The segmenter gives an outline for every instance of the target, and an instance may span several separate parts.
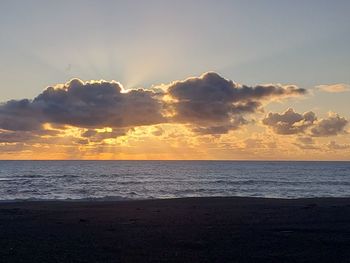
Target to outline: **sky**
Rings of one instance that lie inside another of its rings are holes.
[[[283,160],[350,160],[349,112],[350,86],[350,29],[350,1],[287,1],[283,0],[241,1],[166,1],[87,1],[5,1],[0,2],[0,159],[192,159]]]

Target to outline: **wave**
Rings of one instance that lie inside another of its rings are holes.
[[[103,202],[108,201],[126,201],[137,200],[141,200],[152,199],[150,198],[134,198],[122,196],[104,196],[102,197],[97,197],[77,198],[24,198],[8,199],[0,200],[0,203],[24,202],[48,202],[46,201],[53,202],[57,202],[55,201],[64,202],[84,202],[99,201]]]

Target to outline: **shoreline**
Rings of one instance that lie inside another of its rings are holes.
[[[292,201],[309,201],[342,200],[348,200],[350,203],[350,196],[331,196],[309,197],[288,198],[274,197],[266,197],[244,196],[199,196],[181,197],[159,198],[147,198],[141,199],[113,196],[108,197],[85,198],[77,199],[69,199],[71,198],[63,199],[38,199],[34,198],[22,199],[13,199],[5,200],[7,199],[0,200],[0,206],[3,204],[10,204],[45,203],[102,203],[107,202],[105,203],[134,202],[155,201],[159,201],[163,200],[167,201],[174,200],[183,201],[187,200],[196,199],[234,199],[261,200]]]
[[[233,197],[186,198],[141,200],[112,201],[35,201],[0,203],[0,262],[319,262],[349,262],[350,252],[350,198],[322,198],[288,199]]]

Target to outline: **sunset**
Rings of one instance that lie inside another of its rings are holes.
[[[191,2],[179,4],[163,1],[151,1],[135,4],[127,2],[75,2],[68,5],[58,2],[33,1],[24,3],[3,2],[1,30],[4,37],[1,42],[1,67],[2,91],[0,95],[0,159],[154,159],[293,160],[350,160],[350,140],[348,130],[350,87],[348,74],[350,55],[348,51],[349,32],[348,3],[339,1],[335,4],[324,2],[299,4],[272,1],[265,4],[223,1],[219,2],[207,1],[201,5]],[[9,14],[14,12],[19,15],[15,18]]]
[[[350,105],[350,2],[345,0],[334,1],[220,0],[186,1],[148,0],[8,1],[0,2],[0,230],[1,242],[0,262],[341,262],[348,262],[350,231]]]
[[[258,84],[253,86],[237,83],[214,72],[206,72],[201,75],[145,88],[126,89],[119,81],[83,81],[79,79],[72,79],[65,83],[48,87],[32,99],[9,100],[0,105],[1,159],[186,159],[263,160],[267,159],[300,160],[348,160],[350,156],[349,132],[347,132],[348,119],[333,110],[337,109],[342,113],[342,97],[349,97],[349,86],[345,84],[321,85],[310,88],[302,88],[293,84]],[[341,101],[331,109],[311,105],[316,101],[326,97]],[[297,112],[299,108],[305,109],[309,105],[309,110]],[[283,108],[283,111],[272,111]]]

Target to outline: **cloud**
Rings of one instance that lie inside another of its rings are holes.
[[[17,101],[12,100],[0,105],[0,129],[17,131],[21,130],[26,131],[42,129],[43,123],[49,123],[67,125],[78,127],[98,128],[105,127],[125,127],[157,124],[165,121],[161,113],[162,105],[154,92],[141,89],[124,92],[120,84],[114,81],[110,82],[105,81],[83,82],[77,79],[73,79],[68,83],[54,87],[49,87],[40,94],[33,100],[26,99]]]
[[[26,143],[8,143],[0,144],[0,153],[6,153],[6,155],[11,154],[16,155],[17,157],[18,152],[25,151],[29,152],[33,150],[31,146],[24,144]]]
[[[4,130],[0,130],[0,143],[5,143],[22,142],[39,140],[42,136],[51,137],[57,136],[60,132],[55,130],[42,130],[24,131],[18,130],[20,131]]]
[[[235,129],[247,122],[242,115],[256,112],[262,105],[263,101],[305,94],[306,90],[298,88],[292,85],[287,86],[275,85],[260,85],[251,87],[237,84],[230,80],[228,80],[213,72],[208,72],[199,77],[190,78],[183,81],[178,81],[169,85],[167,89],[167,95],[171,98],[170,107],[173,113],[172,120],[181,123],[194,124],[194,131],[206,133],[225,133],[231,129]]]
[[[105,81],[91,82],[83,82],[77,79],[73,79],[61,87],[57,88],[49,87],[42,93],[33,100],[32,104],[41,109],[48,122],[70,125],[80,127],[93,127],[97,128],[104,127],[125,127],[156,124],[165,121],[161,114],[161,103],[155,97],[155,93],[141,89],[133,90],[127,92],[123,92],[121,85],[115,81],[109,82]]]
[[[216,135],[225,134],[229,132],[231,130],[235,130],[248,123],[248,121],[243,118],[243,117],[239,115],[237,116],[232,116],[232,119],[227,123],[222,123],[222,125],[213,125],[213,124],[209,126],[203,125],[194,125],[192,129],[194,132],[202,134],[209,134]]]
[[[3,143],[22,142],[28,141],[34,139],[36,136],[30,132],[26,131],[22,131],[18,132],[14,131],[0,131],[0,142]]]
[[[320,149],[319,147],[315,145],[315,142],[313,138],[308,136],[301,136],[296,139],[296,143],[293,144],[297,146],[297,147],[303,150],[313,150]]]
[[[328,145],[327,143],[328,148],[331,150],[341,150],[350,149],[350,145],[348,144],[339,144],[334,141],[330,141]]]
[[[120,83],[113,81],[94,81],[84,82],[78,79],[74,79],[64,84],[59,84],[53,87],[49,87],[32,100],[27,99],[19,100],[10,100],[0,105],[0,129],[11,131],[27,131],[42,130],[44,125],[48,123],[54,126],[69,126],[92,129],[110,127],[114,129],[160,124],[169,122],[189,125],[196,132],[206,134],[222,134],[248,123],[244,115],[255,112],[260,109],[265,101],[305,94],[305,90],[292,85],[284,86],[278,84],[260,85],[252,87],[244,85],[240,85],[228,80],[213,72],[209,72],[201,76],[173,82],[158,89],[154,87],[148,90],[142,89],[136,89],[125,91]],[[111,136],[106,134],[102,136]]]
[[[316,117],[315,113],[311,111],[302,114],[296,113],[291,107],[282,113],[269,113],[262,121],[262,123],[272,128],[275,133],[285,135],[302,133],[316,121]]]
[[[316,86],[316,88],[325,92],[332,93],[338,93],[350,91],[350,86],[349,84],[339,83],[338,84],[322,85],[320,85]]]
[[[0,129],[15,131],[23,131],[40,130],[43,123],[44,118],[40,109],[33,105],[31,101],[27,99],[21,100],[11,100],[4,103],[0,104]]]
[[[283,135],[289,135],[294,134],[307,133],[311,136],[316,137],[321,137],[334,136],[346,132],[345,127],[348,122],[344,117],[340,117],[337,113],[330,113],[328,117],[323,119],[318,120],[314,112],[310,111],[302,114],[295,112],[291,107],[284,112],[282,113],[269,113],[262,121],[262,123],[272,128],[275,133]]]
[[[331,112],[328,118],[322,119],[316,122],[314,127],[311,130],[311,134],[316,137],[331,136],[337,135],[341,133],[345,133],[345,126],[346,126],[348,122],[344,117],[340,117],[339,115]]]
[[[154,131],[153,129],[152,134],[155,136],[160,136],[164,134],[164,129],[160,127],[154,127]]]
[[[91,129],[88,130],[83,132],[81,135],[84,139],[87,139],[87,142],[100,142],[106,139],[113,139],[126,135],[126,134],[128,130],[120,128],[121,129],[117,129],[102,131],[98,131]]]

